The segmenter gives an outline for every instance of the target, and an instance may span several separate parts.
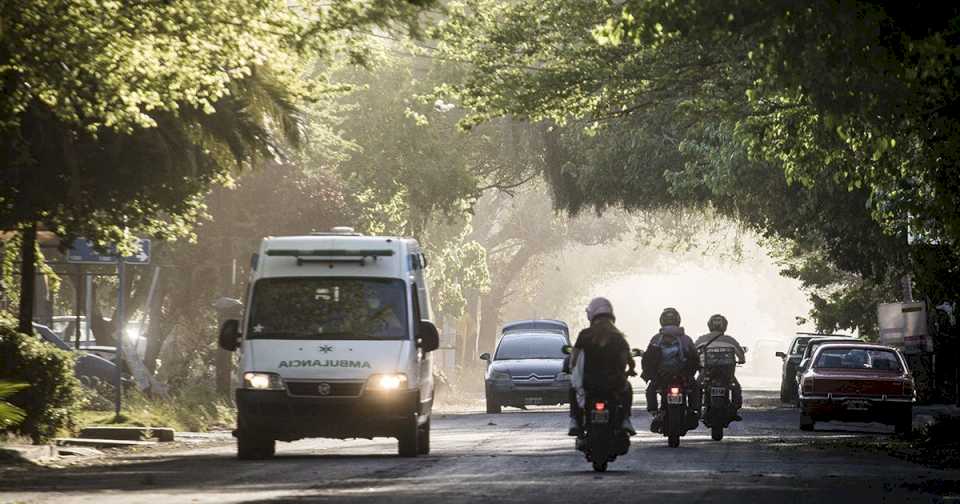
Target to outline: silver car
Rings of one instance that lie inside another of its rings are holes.
[[[503,335],[492,358],[488,353],[482,354],[480,358],[489,362],[485,376],[486,408],[488,413],[500,413],[503,406],[511,406],[521,408],[530,405],[556,405],[569,403],[570,375],[563,372],[563,366],[566,356],[561,349],[570,342],[562,332],[531,332],[510,332]]]

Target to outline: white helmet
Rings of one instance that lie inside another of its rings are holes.
[[[607,299],[603,297],[597,297],[592,299],[586,308],[586,313],[588,320],[592,322],[594,318],[600,315],[607,315],[615,319],[613,308],[611,302]]]

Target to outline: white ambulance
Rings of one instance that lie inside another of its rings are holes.
[[[220,344],[223,349],[242,353],[236,392],[238,457],[242,459],[269,458],[275,453],[275,440],[290,441],[310,437],[347,438],[397,437],[401,457],[430,453],[430,421],[434,388],[430,353],[439,346],[438,330],[430,320],[430,303],[424,276],[426,260],[417,242],[408,238],[361,236],[349,228],[336,228],[331,232],[304,236],[264,237],[258,253],[254,255],[243,320],[227,320],[221,328]]]

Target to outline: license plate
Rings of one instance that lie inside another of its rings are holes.
[[[600,424],[604,424],[608,423],[609,419],[609,411],[593,411],[591,417],[592,423]]]
[[[847,410],[856,411],[865,411],[870,409],[870,404],[868,401],[858,400],[851,400],[845,402],[845,406]]]
[[[714,397],[725,397],[727,394],[727,389],[723,387],[711,387],[711,396]]]
[[[669,395],[668,394],[667,399],[668,404],[682,404],[683,402],[683,396],[679,395]]]
[[[539,405],[543,403],[543,398],[541,397],[525,397],[524,400],[525,404],[532,405]]]

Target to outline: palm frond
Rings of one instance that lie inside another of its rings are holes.
[[[15,425],[23,421],[26,416],[26,412],[22,409],[9,403],[5,400],[17,392],[30,386],[25,383],[15,383],[0,381],[0,428],[4,428]]]

